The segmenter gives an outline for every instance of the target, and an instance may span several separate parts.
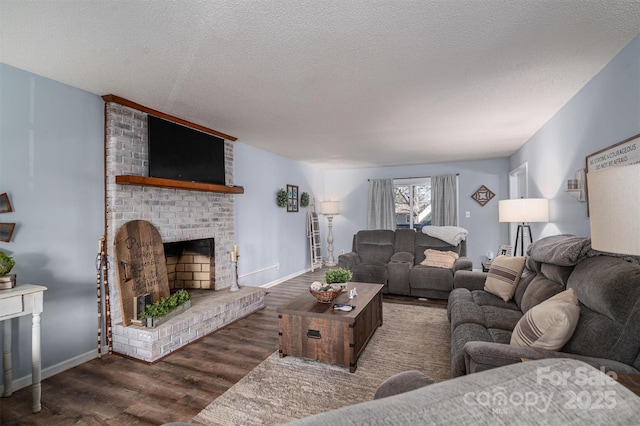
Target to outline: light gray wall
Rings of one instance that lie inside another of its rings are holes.
[[[473,262],[475,268],[481,268],[480,262],[486,260],[485,253],[490,250],[496,252],[499,246],[508,242],[507,230],[498,224],[498,199],[508,198],[507,176],[508,164],[507,159],[485,160],[391,167],[326,171],[326,199],[340,200],[340,215],[333,219],[334,251],[334,258],[343,250],[348,253],[351,249],[353,236],[358,230],[367,229],[368,179],[419,177],[459,173],[459,225],[469,230],[468,245],[468,256]],[[470,197],[483,184],[497,196],[483,207]],[[326,240],[326,224],[321,223],[322,236]],[[323,255],[327,253],[325,240]],[[470,218],[464,217],[468,210]]]
[[[580,236],[590,236],[589,221],[587,215],[587,203],[581,203],[565,192],[567,179],[574,178],[576,170],[585,167],[585,156],[640,133],[640,35],[638,35],[533,136],[522,148],[509,158],[510,170],[527,160],[529,167],[529,196],[550,198],[550,224],[532,224],[532,232],[535,238],[562,233],[568,233]]]
[[[240,249],[241,257],[238,265],[241,285],[259,286],[273,282],[303,271],[310,267],[309,244],[306,234],[307,208],[299,208],[299,212],[287,212],[285,208],[278,208],[276,202],[276,192],[288,184],[299,186],[299,195],[306,191],[312,198],[322,194],[324,171],[241,143],[236,143],[235,149],[234,176],[235,184],[245,188],[245,194],[235,195],[236,239]],[[279,264],[279,270],[272,266]]]
[[[15,258],[18,281],[48,286],[44,296],[44,311],[42,317],[42,366],[46,368],[96,349],[97,321],[95,260],[98,240],[103,232],[103,103],[100,97],[0,63],[0,193],[9,193],[14,212],[0,215],[0,221],[18,223],[11,243],[0,242],[0,250],[10,253]],[[13,321],[13,376],[16,380],[31,373],[31,317],[22,317]]]

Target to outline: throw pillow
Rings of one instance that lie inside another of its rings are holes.
[[[568,289],[531,308],[517,323],[511,336],[510,344],[516,346],[539,348],[550,350],[559,350],[571,338],[576,327],[580,313],[578,302],[573,289]]]
[[[514,293],[523,270],[525,262],[525,257],[517,257],[501,255],[495,258],[492,262],[485,282],[484,291],[488,292],[502,298],[505,302],[510,300]]]
[[[428,266],[443,268],[452,269],[455,262],[459,256],[457,253],[450,251],[443,251],[430,249],[426,249],[424,253],[425,255],[425,260],[421,262],[421,265]]]

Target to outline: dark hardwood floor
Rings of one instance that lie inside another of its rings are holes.
[[[166,422],[189,421],[211,402],[243,377],[278,348],[278,325],[276,308],[291,298],[307,291],[308,285],[315,280],[322,280],[324,270],[317,270],[299,276],[268,289],[264,309],[211,334],[152,365],[115,355],[105,355],[42,381],[42,412],[31,414],[31,387],[27,387],[0,401],[0,425],[159,425]],[[384,300],[391,302],[429,304],[444,307],[447,303],[418,301],[410,298],[392,297]]]

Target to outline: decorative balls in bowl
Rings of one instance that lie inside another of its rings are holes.
[[[330,303],[338,297],[342,291],[343,286],[338,284],[324,284],[317,281],[311,284],[309,288],[310,293],[321,303]]]

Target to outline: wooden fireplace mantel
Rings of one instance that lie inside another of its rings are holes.
[[[115,177],[116,184],[125,185],[130,185],[147,186],[165,188],[182,189],[209,192],[233,194],[244,194],[244,188],[240,186],[232,186],[212,184],[196,182],[191,182],[168,179],[131,175],[119,175]]]
[[[187,127],[231,141],[237,141],[237,137],[232,136],[216,130],[202,126],[198,124],[183,119],[145,106],[121,97],[111,94],[102,96],[102,99],[106,102],[110,102],[119,104],[145,113],[173,122]]]

